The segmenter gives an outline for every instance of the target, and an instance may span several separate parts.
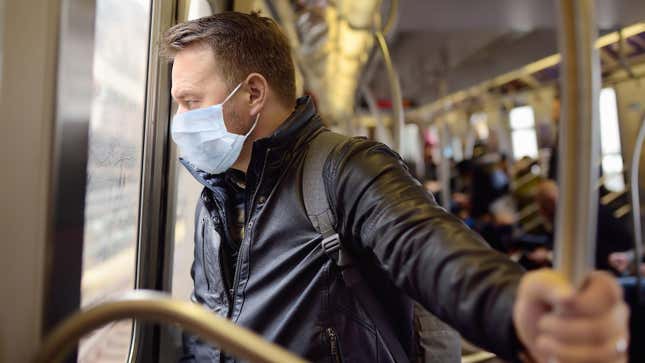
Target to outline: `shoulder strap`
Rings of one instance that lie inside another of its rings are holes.
[[[340,239],[335,229],[336,225],[335,215],[330,207],[323,178],[323,173],[324,165],[329,155],[334,147],[346,141],[348,137],[328,130],[324,130],[316,135],[310,143],[306,156],[302,180],[303,186],[303,195],[306,212],[314,228],[323,236],[322,247],[326,254],[334,260],[336,264],[347,263],[344,252],[341,251]]]
[[[303,195],[306,212],[313,226],[323,237],[321,245],[326,254],[332,259],[341,270],[342,276],[346,285],[350,287],[361,304],[374,323],[378,333],[387,347],[394,361],[398,363],[403,363],[411,361],[400,343],[394,335],[393,330],[386,320],[386,315],[378,300],[361,276],[359,270],[352,262],[350,253],[343,247],[336,229],[336,222],[335,215],[331,209],[328,200],[323,177],[324,165],[333,148],[347,140],[346,136],[326,130],[317,134],[310,143],[305,159],[302,182],[303,186]]]
[[[324,130],[315,136],[311,142],[307,151],[302,180],[305,206],[308,215],[315,229],[325,237],[335,234],[335,216],[330,207],[323,178],[323,173],[324,165],[333,148],[348,139],[348,137],[328,130]]]

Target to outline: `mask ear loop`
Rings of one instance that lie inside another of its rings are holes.
[[[252,127],[249,131],[245,136],[246,137],[247,137],[253,132],[257,125],[259,120],[260,114],[259,112],[254,123]]]
[[[224,104],[231,98],[235,95],[235,94],[241,87],[243,83],[244,82],[240,82],[234,89],[225,99],[221,104],[223,105]]]
[[[234,89],[226,98],[222,103],[223,106],[241,87],[243,83],[244,82],[240,82]],[[257,125],[259,120],[260,114],[259,112],[254,123],[251,129],[246,133],[245,137],[247,137],[253,132]]]

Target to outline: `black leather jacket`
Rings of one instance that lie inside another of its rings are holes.
[[[312,136],[321,129],[322,125],[311,100],[301,97],[294,112],[272,137],[255,141],[247,175],[246,230],[239,253],[233,286],[227,287],[222,277],[220,247],[227,223],[225,210],[227,203],[222,176],[209,175],[185,164],[196,179],[205,186],[196,210],[195,247],[192,275],[194,282],[193,300],[313,362],[392,362],[387,350],[377,337],[373,323],[344,284],[336,266],[322,250],[319,236],[307,218],[303,202],[301,181],[305,151]],[[512,358],[520,348],[512,324],[512,308],[518,283],[523,271],[506,257],[491,250],[480,237],[439,206],[410,175],[399,156],[381,143],[355,138],[334,150],[326,162],[323,174],[330,203],[338,218],[337,232],[358,258],[361,271],[391,317],[391,326],[412,357],[416,347],[410,298],[416,300],[471,341],[506,358]],[[214,362],[233,360],[192,337],[186,337],[184,343],[185,361]]]

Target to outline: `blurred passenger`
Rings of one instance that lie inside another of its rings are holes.
[[[599,203],[598,210],[596,240],[596,253],[595,262],[596,268],[606,270],[614,270],[617,272],[623,272],[618,267],[623,267],[620,258],[614,258],[614,267],[610,262],[610,255],[614,252],[623,252],[630,249],[633,238],[629,225],[616,219],[613,214],[613,210],[602,203]],[[539,184],[536,194],[536,201],[547,228],[550,233],[551,245],[553,238],[553,225],[555,221],[557,202],[559,197],[558,186],[553,180],[545,180]]]
[[[459,162],[454,165],[454,170],[456,170],[456,173],[452,175],[451,182],[451,190],[456,193],[461,193],[470,194],[472,184],[474,164],[472,160],[466,159]]]
[[[497,195],[502,195],[508,193],[510,181],[509,180],[510,175],[509,175],[507,163],[505,154],[501,154],[499,157],[499,161],[494,162],[493,170],[491,176],[492,181],[492,185]]]
[[[583,290],[578,291],[555,271],[545,270],[525,273],[521,267],[488,247],[480,237],[442,209],[405,168],[400,158],[383,144],[359,138],[351,138],[326,132],[310,98],[296,98],[294,66],[287,39],[273,20],[258,15],[225,12],[174,26],[165,34],[166,53],[173,59],[172,94],[179,107],[172,124],[172,139],[178,144],[184,165],[204,187],[196,209],[192,299],[213,311],[314,362],[416,362],[424,345],[417,333],[413,299],[456,329],[469,340],[505,359],[572,362],[606,361],[625,362],[627,340],[626,309],[615,281],[605,273],[590,274]],[[184,362],[233,362],[232,358],[196,338],[186,336]],[[332,206],[315,214],[304,204],[314,198],[306,190],[322,180],[323,195],[316,196]],[[308,154],[326,161],[312,178]],[[428,336],[431,341],[446,339],[443,327],[440,334]],[[358,298],[368,289],[375,299]],[[342,256],[353,256],[348,266]]]
[[[617,272],[622,275],[628,275],[633,273],[635,268],[635,253],[633,249],[621,252],[614,252],[609,255],[609,265]],[[645,262],[644,264],[642,256],[639,266],[641,275],[645,275]]]
[[[430,143],[426,143],[424,147],[425,174],[425,181],[433,181],[438,180],[437,166],[433,159],[432,145]]]

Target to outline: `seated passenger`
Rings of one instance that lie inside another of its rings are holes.
[[[400,362],[417,360],[420,347],[416,334],[412,301],[417,301],[472,342],[509,360],[532,358],[540,362],[626,362],[627,311],[618,286],[610,275],[591,273],[583,290],[577,290],[555,271],[526,272],[503,255],[494,251],[476,234],[436,204],[434,200],[407,171],[398,155],[381,143],[327,133],[310,98],[296,98],[294,68],[287,40],[273,20],[255,15],[228,12],[176,25],[165,36],[165,51],[174,61],[171,92],[179,107],[172,123],[172,137],[180,149],[183,164],[204,187],[196,211],[193,300],[313,362]],[[190,337],[185,340],[185,361],[202,362],[232,361],[224,353]],[[358,284],[342,270],[338,252],[326,243],[323,251],[321,234],[333,242],[338,232],[342,251],[354,259],[348,270],[359,274]],[[324,188],[319,205],[330,204],[332,215],[311,213],[308,190],[318,183]],[[365,284],[375,299],[363,300]],[[325,161],[317,171],[312,162]],[[386,315],[372,314],[379,306]]]

